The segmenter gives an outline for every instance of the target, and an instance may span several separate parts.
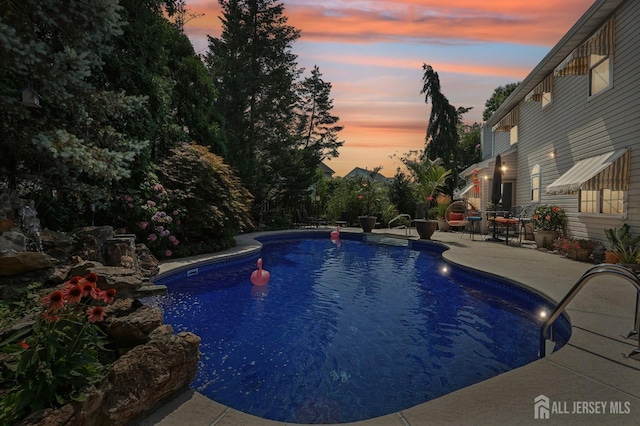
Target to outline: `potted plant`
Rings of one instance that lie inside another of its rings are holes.
[[[380,182],[375,179],[382,167],[383,166],[377,166],[372,170],[362,179],[359,190],[358,197],[364,204],[365,214],[360,216],[359,217],[360,225],[364,232],[371,232],[375,226],[377,218],[376,216],[372,215],[372,207],[374,207],[380,195],[381,190],[382,190]]]
[[[449,224],[446,219],[445,215],[448,208],[451,202],[451,197],[446,194],[439,194],[436,198],[437,208],[437,212],[438,230],[440,231],[447,232],[449,229]]]
[[[415,219],[415,226],[421,239],[430,239],[431,235],[434,233],[438,223],[432,216],[432,211],[430,208],[434,202],[434,197],[437,191],[445,185],[447,178],[451,175],[451,170],[446,168],[442,165],[443,161],[439,158],[431,160],[422,153],[421,153],[418,160],[406,157],[401,159],[413,177],[420,203],[426,203],[426,214],[425,219]]]
[[[532,223],[534,227],[534,237],[538,248],[551,248],[559,233],[566,226],[567,217],[565,211],[558,206],[545,204],[537,206],[532,217]]]
[[[589,261],[590,256],[596,244],[593,240],[587,239],[563,238],[562,237],[557,239],[554,245],[555,249],[569,258],[574,260],[583,261]]]
[[[629,265],[637,265],[638,249],[638,245],[640,242],[640,236],[633,237],[629,225],[626,223],[619,228],[611,228],[605,229],[605,235],[610,245],[610,249],[605,254],[607,264],[608,263],[619,263]]]

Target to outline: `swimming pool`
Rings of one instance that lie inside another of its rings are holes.
[[[314,234],[302,239],[285,235],[262,239],[264,245],[259,255],[272,276],[268,286],[252,286],[249,278],[258,255],[200,267],[196,276],[193,270],[165,277],[160,281],[169,287],[168,295],[144,301],[163,307],[166,322],[178,331],[189,330],[202,337],[200,367],[192,387],[214,400],[244,412],[275,420],[300,423],[332,423],[356,421],[399,411],[491,377],[537,359],[540,324],[539,312],[551,309],[545,300],[504,280],[450,265],[440,257],[441,246],[416,241],[412,247],[370,244],[357,240],[363,237],[343,235],[340,247],[330,241],[327,235]],[[568,324],[565,320],[556,330],[556,340],[562,345],[570,335]]]

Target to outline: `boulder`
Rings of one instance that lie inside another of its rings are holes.
[[[25,235],[21,232],[13,230],[0,231],[0,250],[5,250],[26,251],[26,239]]]
[[[105,266],[96,261],[83,261],[71,267],[68,277],[77,276],[84,276],[91,272],[95,272],[98,276],[98,280],[97,285],[100,289],[104,290],[112,288],[116,289],[118,298],[130,297],[136,294],[138,289],[143,285],[143,276],[138,272],[130,268]]]
[[[57,259],[64,262],[69,259],[73,250],[73,238],[68,234],[45,229],[40,231],[40,238],[44,252]]]
[[[119,348],[128,348],[145,343],[149,340],[149,336],[151,332],[161,326],[163,321],[163,311],[159,308],[143,305],[129,313],[125,315],[117,315],[122,312],[123,304],[129,303],[132,308],[132,299],[128,299],[122,302],[118,301],[113,305],[109,306],[104,310],[108,313],[104,323],[106,328],[106,332],[110,339],[116,342]]]
[[[100,227],[88,227],[77,229],[72,232],[75,238],[75,243],[72,255],[76,255],[86,260],[98,261],[103,264],[106,264],[103,255],[103,247],[108,239],[113,238],[114,234],[114,229],[110,226],[102,226]]]
[[[153,410],[159,402],[187,386],[195,378],[199,356],[200,337],[192,333],[184,332],[174,335],[170,326],[166,326],[152,335],[148,343],[134,348],[118,359],[110,368],[108,382],[102,387],[105,396],[95,417],[96,421],[88,424],[98,424],[98,419],[107,421],[102,424],[124,425],[136,418]]]
[[[159,262],[157,258],[153,255],[145,244],[140,243],[136,245],[136,254],[138,261],[138,267],[143,275],[150,278],[156,276],[159,272]]]
[[[11,230],[19,229],[17,225],[12,220],[4,218],[0,218],[0,232],[3,232]]]
[[[0,254],[0,276],[11,276],[29,272],[41,269],[50,268],[54,267],[57,263],[55,259],[44,253],[36,252],[20,252],[8,251],[10,252]]]
[[[135,236],[124,236],[120,235],[106,240],[103,249],[103,253],[105,261],[105,265],[110,266],[120,266],[134,269],[133,268],[138,264],[137,260],[135,244]]]
[[[200,337],[190,332],[182,332],[176,335],[170,326],[162,326],[152,333],[148,343],[137,346],[115,361],[109,368],[107,378],[98,388],[92,387],[88,390],[85,401],[81,403],[68,404],[56,410],[47,409],[33,414],[21,422],[20,425],[49,426],[66,424],[81,425],[103,425],[124,426],[154,410],[162,401],[189,385],[196,375],[199,356]]]

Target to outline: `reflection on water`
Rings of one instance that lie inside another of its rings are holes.
[[[467,274],[461,279],[451,269],[443,275],[443,261],[439,256],[402,247],[379,246],[345,239],[338,245],[328,239],[266,243],[261,254],[264,266],[272,274],[268,286],[253,286],[249,280],[256,260],[169,284],[169,296],[153,298],[153,302],[163,307],[166,321],[179,330],[190,330],[202,337],[200,368],[192,387],[218,402],[260,417],[289,422],[307,423],[350,422],[383,415],[401,410],[488,378],[536,359],[539,324],[531,313],[540,309],[519,308],[507,295],[475,288]]]

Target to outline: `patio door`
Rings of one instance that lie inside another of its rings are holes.
[[[502,204],[503,210],[507,211],[511,209],[513,205],[513,182],[505,182],[502,186]]]

